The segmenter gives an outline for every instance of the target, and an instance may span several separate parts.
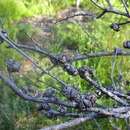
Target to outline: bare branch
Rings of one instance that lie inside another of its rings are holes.
[[[96,58],[100,57],[98,58],[103,57],[110,57],[115,55],[115,52],[113,51],[109,52],[105,51],[101,52],[90,53],[81,55],[80,54],[72,58],[70,61],[75,62],[73,61],[84,60],[91,58]],[[123,51],[119,54],[116,55],[118,56],[130,56],[130,52],[129,51],[125,51],[121,50]]]
[[[90,120],[94,119],[98,117],[98,114],[87,114],[89,115],[83,118],[77,118],[68,122],[63,123],[61,124],[48,127],[46,127],[39,130],[61,130],[75,126],[87,121]]]
[[[129,17],[129,13],[126,2],[125,0],[121,0],[122,3],[124,7],[126,12],[128,15]]]
[[[110,1],[111,0],[106,0],[107,3],[110,9],[112,9],[112,5]]]

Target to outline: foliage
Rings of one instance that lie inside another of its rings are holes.
[[[52,42],[54,43],[50,45],[50,50],[56,52],[60,50],[61,52],[64,50],[63,47],[66,47],[86,53],[87,52],[94,52],[100,50],[111,50],[115,47],[122,47],[122,42],[126,39],[130,38],[129,32],[130,32],[129,28],[124,26],[120,32],[116,32],[112,31],[109,27],[112,22],[115,21],[117,22],[117,16],[112,15],[110,20],[108,14],[106,16],[99,20],[89,22],[84,25],[87,33],[83,30],[81,26],[71,23],[67,24],[65,23],[57,25],[54,29],[55,38]],[[52,16],[56,15],[58,11],[66,8],[70,6],[74,5],[75,1],[73,0],[66,0],[62,1],[56,0],[20,0],[22,1],[14,0],[0,0],[0,22],[1,22],[0,26],[7,29],[11,37],[15,39],[19,31],[22,30],[29,33],[33,32],[33,27],[30,25],[19,24],[19,21],[27,17],[32,17],[38,15],[45,15]],[[68,119],[58,119],[54,121],[54,122],[36,113],[33,104],[28,103],[23,101],[15,96],[3,83],[0,83],[0,92],[1,90],[0,97],[0,130],[31,130],[43,127],[43,126],[61,122]],[[108,84],[111,82],[110,75],[111,67],[111,59],[99,58],[101,59],[97,59],[87,60],[81,63],[79,61],[75,63],[77,67],[84,65],[88,65],[96,69],[96,73],[99,79],[103,79],[101,83]],[[4,63],[6,59],[10,58],[10,55],[19,60],[23,59],[17,54],[17,53],[9,49],[8,49],[6,45],[0,45],[0,68],[5,69]],[[68,79],[68,74],[65,73],[61,78],[62,78],[66,81],[76,82],[83,92],[86,88],[85,85],[86,85],[84,81],[77,79],[79,78],[72,79],[71,75]],[[123,68],[123,75],[129,80],[129,73],[128,67],[130,63],[127,58],[123,58],[124,67]],[[88,122],[88,123],[73,129],[91,129],[89,130],[96,129],[95,122]],[[91,10],[96,11],[90,3],[83,0],[82,7]],[[111,126],[103,125],[103,124],[107,124],[108,120],[98,120],[98,122],[101,122],[103,129],[112,129]],[[124,121],[113,121],[118,124],[124,129],[125,124]],[[39,85],[39,89],[44,89],[44,82]],[[47,77],[43,78],[41,79],[45,82],[48,82],[49,78]],[[115,77],[118,75],[118,62],[117,65]],[[122,59],[118,57],[117,61],[122,61]],[[117,2],[114,3],[118,6],[120,4]],[[53,72],[54,74],[57,70],[55,68]],[[23,38],[20,32],[19,37]],[[46,64],[50,64],[47,60]],[[107,101],[104,98],[103,102]],[[121,18],[122,21],[125,18]],[[63,70],[60,70],[59,72],[59,73]],[[127,73],[124,72],[127,70]],[[106,66],[109,64],[110,66]],[[88,86],[88,90],[90,89]]]

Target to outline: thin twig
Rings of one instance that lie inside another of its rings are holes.
[[[126,12],[128,15],[129,17],[129,12],[125,1],[123,0],[121,0],[122,3],[124,7]]]
[[[89,120],[93,120],[93,119],[98,117],[100,115],[96,114],[87,114],[89,115],[83,118],[77,118],[73,120],[71,120],[68,122],[62,123],[58,125],[54,125],[49,127],[46,127],[39,130],[61,130],[75,126],[85,122]]]

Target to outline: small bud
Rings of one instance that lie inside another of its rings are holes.
[[[71,86],[63,86],[62,92],[65,96],[71,100],[76,100],[79,96],[80,95],[78,90],[75,88]]]
[[[10,72],[19,72],[21,65],[20,63],[12,59],[10,59],[6,61],[7,66],[7,70]]]
[[[96,95],[88,93],[89,94],[83,94],[80,96],[80,100],[77,105],[77,106],[80,110],[84,110],[91,107],[95,106],[97,97],[96,96]]]
[[[55,65],[64,64],[68,61],[68,57],[65,55],[56,55],[55,58],[50,58],[51,62]]]
[[[55,65],[59,65],[58,57],[56,55],[55,58],[50,58],[50,61]]]
[[[130,41],[127,41],[123,42],[123,47],[126,48],[130,49]]]
[[[86,104],[86,106],[91,107],[95,106],[96,100],[96,98],[97,100],[96,95],[92,94],[85,94],[84,96],[85,102],[87,100],[91,102],[88,104]]]
[[[65,63],[67,62],[69,58],[68,57],[67,55],[60,55],[62,56],[58,56],[60,57],[58,58],[60,62],[64,64]]]
[[[115,31],[120,31],[120,27],[118,23],[114,23],[110,25],[110,29],[111,28]]]
[[[93,70],[91,68],[87,67],[82,67],[78,69],[78,70],[80,77],[85,79],[88,75],[89,76],[93,77]]]
[[[78,74],[78,70],[73,66],[70,64],[65,64],[64,67],[64,69],[68,74],[76,76]]]

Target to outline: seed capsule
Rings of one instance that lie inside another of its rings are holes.
[[[80,110],[84,110],[91,107],[95,106],[96,102],[96,98],[97,100],[96,95],[88,93],[87,94],[83,94],[80,96],[80,100],[77,105],[77,106]]]
[[[77,100],[77,99],[79,96],[80,95],[78,90],[75,88],[71,86],[63,86],[62,92],[65,96],[71,100]]]
[[[10,72],[19,72],[21,65],[20,63],[12,59],[10,59],[6,61],[7,66],[7,70]]]
[[[70,59],[65,55],[56,55],[55,58],[50,58],[50,61],[55,65],[64,64]]]
[[[123,47],[126,48],[130,48],[130,41],[127,41],[123,42]]]
[[[58,56],[60,57],[58,58],[61,63],[65,64],[69,59],[67,55],[60,55],[62,56]]]
[[[89,104],[85,104],[86,106],[91,107],[95,106],[96,100],[96,95],[92,94],[85,94],[84,96],[84,100],[87,101],[87,100],[91,102]],[[86,103],[87,103],[87,102],[86,101]]]
[[[110,25],[110,29],[111,28],[115,31],[120,31],[120,27],[118,23],[114,23]]]
[[[69,64],[65,64],[64,67],[64,69],[68,74],[73,75],[74,75],[74,76],[78,74],[78,70],[73,66]]]
[[[86,66],[87,67],[82,67],[78,69],[78,72],[81,78],[85,79],[88,75],[89,76],[93,77],[93,70],[90,68]]]

